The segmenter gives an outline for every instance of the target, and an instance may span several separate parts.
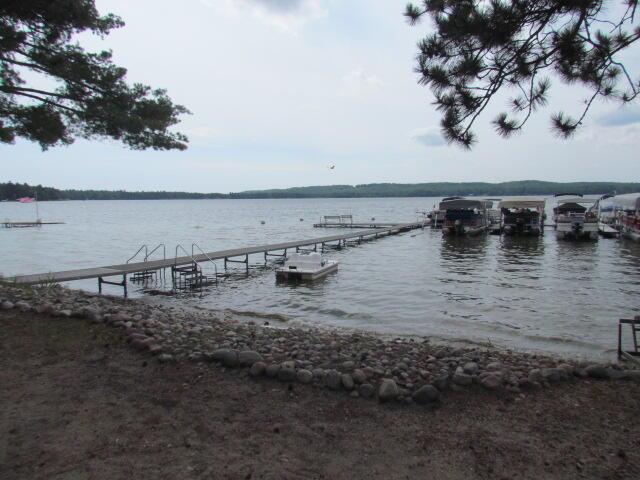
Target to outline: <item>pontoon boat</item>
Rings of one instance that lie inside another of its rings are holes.
[[[499,207],[501,214],[501,226],[502,232],[506,235],[540,235],[543,231],[543,221],[545,205],[545,200],[526,198],[527,199],[507,200],[500,202]]]

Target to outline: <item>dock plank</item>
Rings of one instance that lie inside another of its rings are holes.
[[[99,267],[14,276],[6,279],[6,281],[30,285],[51,282],[64,282],[103,277],[131,274],[148,270],[154,270],[191,264],[194,259],[198,262],[203,262],[209,259],[216,260],[275,251],[352,239],[394,234],[421,227],[421,223],[407,223],[405,224],[397,224],[391,227],[368,229],[343,234],[326,236],[300,240],[214,251],[192,256],[182,256],[174,258],[142,262],[119,264]]]

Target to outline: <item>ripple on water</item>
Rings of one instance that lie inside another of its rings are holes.
[[[485,236],[470,238],[444,237],[440,231],[427,230],[382,239],[326,254],[341,261],[338,273],[314,284],[289,285],[276,282],[273,268],[254,268],[247,279],[242,265],[230,265],[230,276],[200,295],[159,299],[163,302],[248,313],[244,317],[260,319],[262,314],[305,322],[369,329],[385,333],[429,335],[445,339],[462,339],[576,355],[607,355],[614,345],[617,319],[640,313],[640,245],[625,240],[603,239],[597,242],[558,242],[550,229],[540,238]],[[396,199],[232,200],[216,201],[41,202],[41,217],[63,221],[67,224],[39,229],[0,229],[1,271],[5,275],[122,263],[143,244],[166,243],[169,258],[176,243],[188,246],[195,242],[207,251],[331,234],[336,232],[313,229],[311,225],[323,214],[352,213],[357,220],[374,217],[380,221],[413,220],[416,210],[432,206],[438,199]],[[7,202],[0,205],[0,218],[26,217],[24,206]],[[96,291],[96,281],[81,281],[72,285]],[[258,255],[250,257],[252,265],[259,265],[263,258]]]

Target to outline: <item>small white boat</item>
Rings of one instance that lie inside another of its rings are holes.
[[[338,269],[338,262],[325,259],[318,253],[303,254],[299,253],[293,253],[288,256],[285,261],[283,267],[276,269],[276,277],[280,279],[288,279],[315,280],[321,278]]]

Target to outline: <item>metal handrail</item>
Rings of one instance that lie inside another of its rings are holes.
[[[178,256],[178,252],[179,248],[182,252],[192,260],[192,262],[198,266],[201,264],[197,261],[193,255],[193,246],[195,246],[202,251],[198,245],[194,244],[192,246],[192,254],[189,254],[186,250],[182,245],[178,244],[175,250],[175,259],[177,260]],[[218,283],[218,279],[217,266],[213,261],[206,253],[202,252],[209,260],[214,266],[216,279],[216,284]]]
[[[149,257],[157,250],[161,247],[163,248],[163,260],[166,260],[166,247],[164,243],[162,243],[158,245],[145,255],[145,260],[143,261],[147,262]],[[163,267],[162,272],[163,279],[166,279],[166,271]]]
[[[193,243],[192,246],[192,257],[193,259],[194,251],[194,247],[198,249],[202,255],[203,255],[212,263],[214,267],[216,280],[216,284],[218,284],[218,277],[217,266],[214,261],[210,258],[208,254],[201,249],[201,247],[195,243]]]
[[[148,253],[146,254],[145,259],[145,263],[149,257],[157,250],[161,247],[163,248],[163,260],[166,260],[166,247],[164,243],[162,243],[158,245]]]
[[[125,262],[127,264],[132,260],[144,249],[145,249],[145,263],[148,256],[148,248],[146,244],[143,244],[135,254]]]

